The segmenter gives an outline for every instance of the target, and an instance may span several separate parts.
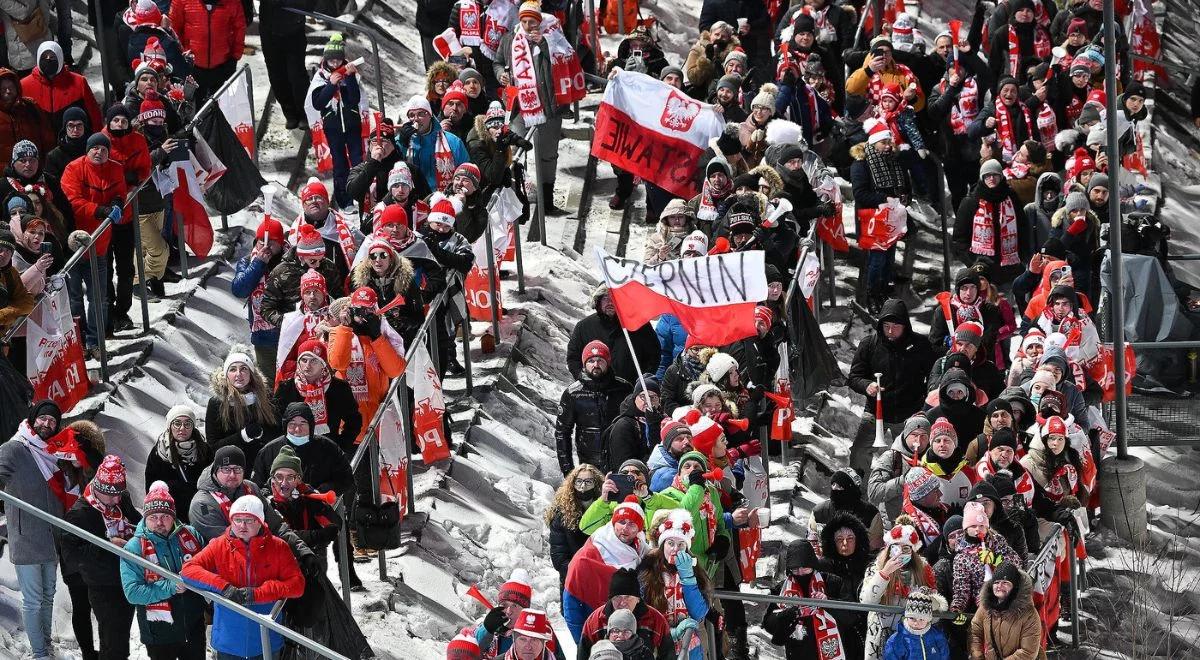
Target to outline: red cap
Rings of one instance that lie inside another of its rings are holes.
[[[602,340],[593,340],[586,345],[582,351],[581,360],[585,363],[589,358],[596,357],[602,357],[607,363],[611,364],[611,353],[609,348]]]
[[[1042,428],[1043,435],[1056,435],[1067,436],[1067,427],[1065,422],[1060,416],[1051,416],[1046,421]]]
[[[498,592],[497,600],[503,602],[512,602],[523,608],[530,607],[532,596],[532,590],[528,573],[522,569],[518,568],[513,571],[509,580],[501,585]]]
[[[272,241],[282,243],[284,239],[284,230],[282,224],[278,221],[272,218],[264,216],[263,220],[258,227],[255,234],[256,240],[261,240],[265,237]]]
[[[327,295],[327,285],[324,277],[321,273],[314,269],[310,268],[302,275],[300,283],[300,293],[303,294],[308,291],[318,289]]]
[[[352,307],[364,307],[376,309],[378,305],[378,298],[376,292],[369,287],[364,286],[357,289],[350,295],[350,303]]]
[[[297,358],[304,356],[306,354],[310,354],[322,360],[322,362],[328,363],[327,350],[325,343],[316,338],[311,338],[301,343],[297,351]]]
[[[446,660],[479,660],[481,657],[481,651],[478,642],[474,637],[463,634],[459,634],[447,645]]]
[[[375,229],[390,225],[397,224],[409,227],[409,221],[407,213],[402,204],[391,204],[385,206],[375,222]]]
[[[518,615],[518,619],[512,631],[513,633],[548,641],[552,638],[551,628],[547,619],[545,612],[540,610],[525,609]]]
[[[148,25],[159,26],[162,21],[162,16],[161,12],[155,3],[151,0],[138,0],[133,8],[133,16],[136,25]]]
[[[330,199],[327,188],[320,180],[315,177],[311,177],[305,185],[301,188],[299,196],[302,202],[314,197],[320,197],[326,200]]]

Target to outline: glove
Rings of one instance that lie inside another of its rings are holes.
[[[1067,227],[1066,232],[1073,236],[1077,236],[1085,232],[1088,226],[1088,222],[1085,214],[1083,217],[1073,219]]]
[[[709,559],[714,562],[721,561],[728,553],[730,545],[729,538],[726,536],[716,535],[706,554]]]
[[[396,139],[399,142],[408,142],[415,134],[417,129],[414,123],[412,121],[403,123],[397,132]]]
[[[495,607],[488,612],[483,621],[483,625],[488,634],[497,635],[501,633],[507,625],[507,618],[502,607]]]
[[[672,629],[671,636],[673,641],[679,641],[688,630],[696,631],[698,628],[698,623],[696,620],[689,617],[682,620]]]
[[[918,149],[917,152],[919,157],[924,160],[928,157],[929,153],[928,149]]]
[[[681,584],[688,585],[697,585],[694,569],[695,561],[688,552],[682,551],[676,554],[675,560],[675,564]]]
[[[980,548],[979,553],[979,559],[984,565],[999,566],[1003,561],[1003,556],[986,548]]]
[[[510,143],[522,150],[529,151],[533,151],[533,144],[528,140],[514,133]]]
[[[962,626],[967,624],[970,620],[965,613],[959,613],[953,621],[954,625]]]
[[[229,585],[220,593],[223,597],[239,605],[249,605],[253,600],[253,589],[237,587]]]
[[[757,438],[738,447],[728,450],[727,454],[732,462],[744,458],[761,455],[761,443]]]
[[[106,219],[110,216],[113,207],[110,205],[102,205],[97,207],[94,213],[95,220],[102,221]]]
[[[688,481],[689,487],[695,485],[704,486],[706,481],[704,475],[699,470],[695,470],[688,475]]]
[[[766,134],[764,129],[757,129],[752,132],[750,139],[750,143],[758,143],[766,141]]]
[[[313,553],[301,555],[298,559],[302,573],[308,579],[316,578],[324,569],[320,557]]]
[[[243,430],[242,434],[244,441],[249,442],[260,439],[262,436],[263,431],[261,425],[256,422],[249,422]]]
[[[363,335],[373,340],[378,338],[381,334],[381,320],[378,314],[367,312],[356,312],[352,318],[352,326],[356,334]]]

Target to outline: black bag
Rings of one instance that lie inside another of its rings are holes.
[[[400,521],[401,517],[398,500],[376,504],[369,495],[360,495],[355,506],[354,520],[358,538],[357,545],[362,548],[380,551],[399,548],[401,544]]]

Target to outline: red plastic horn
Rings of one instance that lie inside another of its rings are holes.
[[[492,603],[481,592],[476,585],[473,585],[468,589],[467,594],[482,604],[486,608],[490,610],[494,607]]]
[[[324,493],[310,493],[306,495],[307,498],[321,501],[331,506],[333,506],[337,498],[336,492],[332,491],[328,491]]]

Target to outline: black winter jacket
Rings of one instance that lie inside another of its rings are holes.
[[[363,421],[358,406],[348,383],[344,380],[333,376],[326,392],[326,405],[328,413],[327,423],[330,429],[328,436],[342,451],[347,456],[351,456],[355,450],[355,441],[361,429]],[[305,401],[303,396],[296,390],[294,378],[281,382],[276,391],[275,406],[277,411],[285,411],[289,403]],[[322,481],[309,481],[306,474],[305,481],[316,487],[321,487]]]
[[[280,263],[269,273],[260,309],[263,319],[275,326],[281,325],[284,315],[296,309],[300,299],[300,279],[308,269],[297,259],[294,248],[289,250]],[[345,296],[344,280],[333,261],[325,257],[321,262],[318,270],[325,279],[328,295],[331,300]]]
[[[76,572],[81,573],[84,583],[89,587],[121,587],[120,561],[117,556],[77,536],[64,534],[59,537],[65,574]],[[102,515],[81,496],[65,515],[64,520],[103,539],[109,538]],[[142,517],[133,504],[127,491],[121,497],[120,506],[130,526],[130,535]]]
[[[318,491],[323,493],[331,490],[342,496],[353,487],[354,478],[349,465],[349,456],[331,439],[323,435],[311,434],[308,443],[297,446],[293,444],[291,448],[300,460],[303,469],[302,480]],[[258,453],[253,463],[253,468],[250,479],[257,484],[269,484],[271,476],[271,465],[285,444],[290,441],[284,436],[275,439],[265,445]]]
[[[241,448],[245,456],[248,466],[252,466],[259,450],[268,442],[282,433],[282,426],[275,424],[262,427],[261,432],[258,437],[248,443],[242,436],[243,428],[224,425],[220,417],[220,408],[221,400],[215,396],[211,396],[207,404],[205,418],[205,427],[208,438],[208,443],[213,451],[227,445],[233,445]],[[249,420],[257,420],[257,403],[247,407],[245,418]]]
[[[913,332],[905,302],[894,299],[884,304],[875,332],[860,343],[851,364],[848,386],[856,392],[866,395],[867,386],[875,380],[874,373],[882,373],[884,419],[888,423],[899,423],[921,410],[925,394],[924,381],[935,357],[927,339]],[[905,332],[895,341],[889,341],[883,336],[882,325],[884,320],[905,325]],[[874,411],[875,397],[868,396],[865,410]]]
[[[579,464],[586,463],[603,470],[601,435],[618,416],[622,403],[633,390],[629,382],[607,372],[599,379],[593,380],[585,374],[563,392],[555,428],[556,449],[561,470],[565,476],[575,467],[577,458]]]
[[[603,471],[617,471],[621,464],[630,459],[647,461],[653,448],[660,443],[660,427],[663,416],[661,412],[652,410],[643,412],[637,409],[634,398],[641,393],[639,388],[622,400],[619,416],[614,420],[602,441],[602,461],[596,465]]]

